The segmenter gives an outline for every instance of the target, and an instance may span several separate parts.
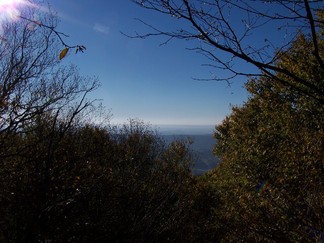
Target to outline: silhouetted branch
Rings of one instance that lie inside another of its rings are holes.
[[[212,64],[208,66],[234,73],[223,79],[231,80],[237,76],[259,76],[259,74],[253,73],[249,70],[243,70],[240,66],[238,61],[243,61],[259,69],[262,75],[274,77],[281,73],[285,78],[275,78],[283,84],[292,87],[324,104],[324,93],[323,86],[316,85],[310,80],[306,79],[288,68],[277,66],[277,59],[292,47],[292,44],[301,33],[312,38],[313,54],[322,69],[324,69],[324,63],[318,45],[317,26],[323,23],[323,19],[313,18],[319,9],[324,9],[323,1],[290,1],[276,0],[267,2],[263,1],[240,1],[220,0],[216,1],[194,0],[162,0],[131,0],[141,7],[173,18],[176,22],[181,20],[181,29],[177,29],[176,25],[170,25],[169,30],[161,30],[142,20],[137,20],[153,31],[144,34],[126,35],[132,38],[144,38],[165,36],[169,38],[160,45],[166,44],[173,39],[199,40],[201,44],[196,48],[190,48],[203,54],[213,63],[219,63],[216,65]]]

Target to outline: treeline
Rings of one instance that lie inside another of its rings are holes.
[[[166,147],[160,138],[141,123],[134,121],[120,128],[100,128],[93,126],[71,126],[62,134],[60,123],[50,127],[51,121],[49,116],[44,119],[39,119],[25,135],[14,134],[6,137],[6,142],[11,144],[5,151],[9,154],[2,153],[1,176],[1,240],[7,242],[44,242],[50,240],[54,242],[95,242],[118,241],[125,242],[183,240],[193,238],[198,226],[190,222],[201,217],[195,198],[199,190],[190,171],[191,158],[185,143],[175,141]]]
[[[235,107],[232,112],[215,131],[216,144],[214,150],[223,162],[204,176],[194,177],[190,171],[194,161],[187,142],[175,141],[168,145],[147,125],[134,120],[120,127],[110,126],[95,101],[88,98],[88,94],[97,87],[97,80],[80,76],[76,68],[64,66],[58,59],[60,41],[52,32],[55,27],[55,18],[47,15],[41,21],[53,28],[40,27],[31,28],[28,19],[6,25],[3,32],[6,37],[1,46],[0,85],[0,242],[321,242],[324,238],[324,109],[319,100],[305,94],[305,87],[298,89],[282,84],[281,79],[291,82],[296,86],[301,84],[281,73],[277,75],[278,79],[263,77],[249,80],[246,85],[251,97],[240,107]],[[309,81],[314,89],[323,90],[324,70],[312,53],[312,39],[300,33],[289,49],[279,55],[276,65]],[[318,47],[322,58],[324,49],[323,32],[320,30]]]

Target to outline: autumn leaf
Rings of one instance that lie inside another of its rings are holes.
[[[59,56],[60,61],[61,60],[65,57],[68,52],[69,48],[64,48],[61,52]]]

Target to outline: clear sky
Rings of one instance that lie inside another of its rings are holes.
[[[58,29],[71,36],[66,40],[70,44],[84,44],[87,48],[86,53],[78,55],[70,54],[63,62],[76,64],[83,75],[98,76],[102,86],[91,95],[96,98],[101,99],[105,107],[111,110],[113,115],[112,122],[119,123],[125,122],[130,118],[137,118],[152,124],[214,125],[222,120],[230,111],[230,105],[241,104],[247,95],[242,86],[246,79],[236,80],[230,88],[226,82],[207,81],[207,82],[194,80],[193,78],[210,78],[212,70],[201,65],[207,62],[204,57],[194,52],[186,50],[191,44],[178,39],[162,46],[158,45],[163,42],[164,38],[152,38],[144,40],[131,39],[119,33],[135,34],[135,31],[144,33],[148,30],[134,18],[140,18],[160,27],[165,27],[169,24],[167,16],[160,16],[139,7],[127,0],[49,0],[51,7],[59,14],[60,22]]]

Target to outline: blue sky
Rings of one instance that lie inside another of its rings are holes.
[[[51,6],[58,14],[61,21],[57,29],[71,36],[66,40],[69,44],[83,44],[88,48],[84,54],[77,55],[71,54],[63,60],[66,64],[72,63],[78,66],[82,74],[92,76],[98,76],[102,86],[91,95],[95,98],[101,99],[105,107],[113,113],[112,123],[124,123],[130,118],[137,118],[154,125],[214,125],[222,121],[230,111],[230,106],[240,104],[247,99],[247,94],[243,87],[246,78],[236,79],[230,88],[226,82],[206,81],[208,82],[194,80],[193,78],[209,78],[212,72],[220,72],[201,66],[207,61],[204,57],[194,52],[185,49],[192,46],[190,42],[175,40],[163,46],[158,46],[166,39],[160,38],[152,38],[144,40],[128,38],[120,33],[134,34],[135,31],[143,33],[147,32],[146,27],[133,19],[140,18],[162,28],[166,28],[172,23],[167,16],[160,16],[155,13],[140,8],[128,0],[48,0]]]

